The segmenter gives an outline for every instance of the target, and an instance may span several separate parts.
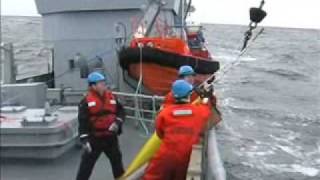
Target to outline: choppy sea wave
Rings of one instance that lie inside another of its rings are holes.
[[[264,180],[275,179],[280,180],[299,179],[320,179],[320,141],[319,137],[320,119],[320,42],[318,38],[320,34],[320,30],[289,29],[265,28],[265,33],[260,36],[246,55],[242,57],[241,63],[230,71],[216,86],[216,91],[219,97],[221,109],[224,117],[224,125],[218,131],[218,135],[229,178],[233,180]],[[226,65],[234,61],[237,54],[237,45],[241,44],[242,37],[245,27],[235,26],[207,25],[206,33],[210,46],[210,50],[219,61]]]

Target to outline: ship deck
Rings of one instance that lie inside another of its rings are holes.
[[[16,159],[1,159],[1,168],[0,179],[7,180],[70,180],[75,179],[78,167],[80,162],[81,156],[81,148],[75,147],[57,159],[49,160]],[[123,155],[123,159],[125,167],[129,164],[146,140],[148,138],[132,126],[127,124],[124,128],[124,133],[120,137],[120,144]],[[96,180],[106,180],[113,179],[111,167],[107,158],[102,154],[97,162],[91,177],[91,179]]]

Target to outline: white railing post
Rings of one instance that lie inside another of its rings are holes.
[[[223,162],[221,158],[216,137],[216,131],[214,126],[212,129],[208,131],[208,147],[207,151],[208,161],[207,174],[207,178],[205,179],[226,180],[226,173]]]
[[[3,79],[3,83],[6,84],[11,84],[16,82],[16,74],[14,60],[14,54],[13,47],[12,43],[7,43],[9,44],[4,44],[2,48],[3,48],[4,56],[3,62],[3,66],[1,70],[2,71]]]

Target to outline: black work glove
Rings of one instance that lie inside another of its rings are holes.
[[[82,147],[87,153],[91,153],[92,152],[92,148],[90,142],[89,143],[89,138],[87,134],[83,134],[81,135],[80,136],[80,142],[82,146]]]
[[[117,117],[115,122],[111,124],[108,130],[116,134],[120,134],[121,133],[121,129],[123,121],[121,118]]]
[[[205,84],[204,87],[204,96],[211,99],[212,98],[214,94],[212,93],[214,93],[214,89],[212,84]]]
[[[211,98],[213,95],[214,89],[212,84],[208,84],[206,83],[205,85],[200,88],[196,88],[195,90],[198,95],[203,99],[203,98],[207,98],[211,99]]]

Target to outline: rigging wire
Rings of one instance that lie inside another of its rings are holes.
[[[242,49],[238,55],[239,56],[236,56],[235,60],[230,63],[230,64],[226,66],[217,73],[217,76],[213,82],[216,83],[217,83],[222,80],[225,75],[234,67],[238,65],[241,61],[241,58],[249,49],[258,37],[259,36],[263,33],[264,29],[265,28],[261,28],[261,29],[248,44],[244,49]]]

